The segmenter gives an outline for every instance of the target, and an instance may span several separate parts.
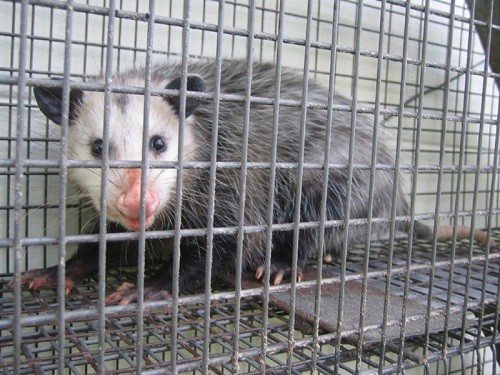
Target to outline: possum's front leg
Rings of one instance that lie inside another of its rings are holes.
[[[98,264],[98,248],[93,244],[86,244],[87,246],[80,247],[77,253],[71,258],[67,260],[65,270],[65,294],[67,295],[71,292],[75,285],[79,283],[85,278],[93,275],[97,272]],[[32,269],[22,274],[20,283],[28,285],[30,290],[51,289],[57,288],[58,282],[58,265],[43,269]]]
[[[79,244],[77,252],[65,262],[65,293],[69,294],[76,285],[82,282],[85,278],[93,276],[97,274],[99,266],[99,243],[84,243]],[[116,268],[123,265],[133,265],[137,264],[137,247],[134,241],[115,241],[107,243],[106,252],[106,268]],[[21,277],[21,283],[27,285],[32,290],[38,290],[46,288],[52,289],[57,287],[58,283],[58,265],[43,269],[35,269],[25,272]],[[119,225],[109,223],[107,229],[108,233],[119,233],[126,230]],[[94,234],[99,234],[99,223],[97,222],[89,233]],[[124,252],[127,252],[127,256],[124,256]]]
[[[205,241],[202,240],[196,241],[185,239],[181,240],[181,254],[178,278],[179,294],[184,294],[199,291],[205,283]],[[173,277],[175,276],[173,259],[170,259],[148,279],[144,282],[144,292],[143,297],[145,301],[152,301],[167,300],[171,298]],[[116,304],[127,305],[138,301],[140,296],[136,287],[128,283],[124,283],[114,292],[106,297],[106,303],[111,304]],[[214,252],[214,258],[212,264],[212,272],[215,277],[220,276],[220,272],[224,267],[222,257],[218,256],[218,253]],[[230,262],[227,258],[225,262]]]
[[[171,282],[168,282],[161,277],[154,278],[145,282],[144,291],[144,301],[152,302],[153,301],[169,300],[171,297]],[[106,297],[106,304],[114,304],[127,305],[136,302],[141,298],[138,290],[135,285],[127,282],[124,282],[119,286],[117,290]]]

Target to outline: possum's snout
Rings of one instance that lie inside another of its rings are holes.
[[[138,169],[132,169],[127,172],[129,180],[128,188],[119,195],[116,202],[116,208],[120,215],[119,221],[126,227],[131,230],[137,231],[140,227],[141,195],[141,171]],[[145,196],[144,202],[145,206],[145,227],[147,228],[151,226],[157,214],[160,203],[160,199],[158,194],[153,187],[148,184],[144,192]]]

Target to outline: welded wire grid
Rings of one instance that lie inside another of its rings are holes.
[[[444,373],[458,360],[461,372],[481,369],[486,373],[492,373],[496,367],[490,353],[495,341],[495,305],[497,298],[499,271],[499,261],[496,257],[485,266],[482,248],[475,248],[474,255],[477,259],[471,265],[467,260],[467,244],[463,243],[457,251],[457,262],[454,268],[452,286],[448,285],[450,276],[449,243],[439,246],[437,257],[439,263],[434,270],[432,312],[440,314],[451,314],[468,320],[463,328],[450,329],[446,338],[442,333],[431,333],[428,337],[418,336],[407,339],[401,348],[396,339],[387,343],[384,348],[378,343],[372,343],[363,348],[359,370],[383,368],[388,372],[396,371],[398,356],[402,353],[402,368],[418,367],[425,363],[432,373]],[[291,355],[292,373],[311,373],[313,352],[316,352],[316,372],[330,374],[335,364],[344,373],[354,373],[358,355],[355,344],[345,336],[338,356],[334,352],[329,334],[324,332],[317,351],[313,347],[311,334],[295,331],[297,346],[288,354],[288,334],[289,314],[275,308],[269,309],[267,337],[269,342],[264,355],[261,351],[263,318],[260,298],[245,298],[242,302],[239,323],[235,321],[234,298],[223,298],[210,304],[210,326],[205,326],[203,302],[181,304],[177,333],[178,373],[186,373],[201,369],[205,331],[209,330],[210,373],[233,373],[235,369],[234,356],[234,328],[237,323],[240,329],[238,362],[239,370],[246,373],[261,373],[262,367],[261,359],[265,358],[264,370],[276,373],[287,371],[287,355]],[[171,357],[171,315],[168,308],[152,308],[146,311],[142,338],[137,337],[137,311],[115,308],[105,318],[106,336],[104,347],[107,373],[135,373],[136,349],[139,340],[145,345],[142,360],[144,370],[169,369]],[[22,344],[20,353],[13,353],[11,349],[12,333],[4,329],[0,341],[1,348],[0,369],[6,372],[11,368],[14,356],[19,356],[21,365],[19,374],[44,374],[56,370],[59,358],[54,340],[61,328],[53,320],[58,309],[57,296],[54,291],[47,290],[39,292],[23,292],[22,309]],[[67,319],[64,328],[66,335],[64,361],[69,373],[82,374],[99,370],[98,328],[102,324],[98,319],[94,308],[98,293],[95,281],[90,279],[89,283],[78,286],[76,293],[66,298]],[[432,251],[429,243],[419,242],[414,255],[415,271],[411,272],[409,299],[426,305],[429,294],[429,267]],[[375,273],[386,269],[387,255],[387,241],[373,243],[369,271]],[[13,311],[13,288],[3,281],[1,285],[2,301],[0,316],[2,330],[6,327]],[[364,249],[358,246],[349,262],[347,275],[356,280],[362,271],[358,257],[364,258]],[[394,269],[406,263],[406,239],[397,243],[393,261]],[[394,296],[404,293],[404,275],[395,274],[391,279],[391,291]],[[370,277],[370,283],[381,291],[385,290],[385,276]],[[116,275],[108,278],[107,287],[111,290],[117,286]],[[452,293],[451,313],[445,310],[450,286]],[[469,265],[474,276],[469,280],[465,278]],[[482,303],[486,305],[485,314],[478,316]],[[465,314],[464,305],[466,291],[468,295]],[[500,230],[495,230],[495,238],[500,238]],[[367,327],[367,333],[379,327]],[[426,319],[425,315],[413,318]],[[483,332],[479,329],[481,320]],[[307,333],[307,327],[301,327]]]
[[[217,293],[175,299],[172,303],[124,308],[105,307],[100,297],[114,290],[124,274],[108,277],[109,283],[97,285],[94,279],[77,288],[77,293],[65,297],[63,291],[21,292],[18,283],[20,271],[56,264],[81,241],[97,239],[76,235],[87,220],[77,199],[65,198],[65,155],[59,127],[48,125],[34,108],[31,87],[54,75],[64,77],[63,86],[91,74],[125,70],[132,65],[145,65],[168,58],[209,57],[217,56],[271,60],[302,70],[306,64],[311,76],[326,84],[333,79],[336,91],[353,98],[353,108],[371,114],[397,142],[398,168],[410,181],[411,200],[415,217],[492,228],[498,227],[497,143],[498,139],[498,96],[494,78],[473,27],[489,24],[471,21],[470,12],[463,2],[433,1],[349,1],[289,2],[267,1],[231,1],[141,2],[137,1],[103,2],[35,0],[28,2],[4,1],[0,28],[1,56],[0,70],[1,112],[5,126],[1,127],[1,190],[0,268],[2,273],[0,370],[15,373],[126,373],[175,371],[181,373],[201,371],[210,373],[263,372],[325,373],[371,371],[389,373],[412,367],[425,368],[431,373],[494,372],[498,321],[498,255],[462,242],[455,254],[452,244],[412,243],[412,261],[407,261],[408,240],[370,242],[369,261],[365,263],[366,245],[350,250],[345,261],[329,267],[331,273],[324,283],[344,286],[344,279],[381,290],[386,298],[402,295],[406,301],[417,301],[428,309],[417,320],[440,314],[451,321],[457,315],[463,324],[438,332],[424,331],[409,338],[404,328],[398,337],[365,344],[355,338],[386,327],[338,327],[338,332],[327,332],[269,304],[265,297],[269,290],[220,287]],[[81,86],[110,93],[112,82],[102,86]],[[388,326],[411,325],[406,322],[385,322]],[[500,243],[500,233],[495,229],[490,234]],[[72,167],[89,166],[75,161]],[[14,273],[14,284],[6,284]]]

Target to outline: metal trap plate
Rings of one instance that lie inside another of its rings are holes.
[[[351,332],[346,339],[355,343],[360,339],[360,333],[353,332],[363,330],[362,336],[363,344],[381,342],[384,320],[385,293],[372,287],[367,287],[367,300],[363,315],[361,315],[362,291],[362,284],[355,281],[345,283],[342,313],[342,319],[341,330]],[[401,337],[403,327],[402,323],[405,316],[404,337],[420,336],[425,333],[427,308],[420,303],[410,300],[406,300],[406,306],[404,298],[394,295],[390,295],[387,308],[387,328],[385,332],[387,341]],[[327,332],[336,332],[338,327],[340,286],[336,285],[324,285],[321,289],[321,297],[319,327]],[[315,299],[316,287],[309,287],[297,291],[295,312],[298,318],[310,324],[314,324]],[[270,300],[273,305],[286,311],[290,311],[290,292],[271,293]],[[440,332],[445,331],[445,314],[444,313],[431,316],[429,320],[429,332]],[[462,327],[462,317],[456,314],[451,314],[448,321],[448,329]],[[403,308],[405,308],[405,315],[403,315]]]
[[[380,289],[367,286],[365,308],[362,314],[361,309],[363,291],[361,281],[347,281],[344,285],[342,305],[339,304],[340,294],[340,283],[330,284],[321,286],[321,298],[319,322],[319,329],[325,332],[338,332],[339,306],[342,306],[342,322],[340,326],[341,332],[347,342],[357,344],[361,337],[363,345],[381,342],[382,338],[386,299],[385,292]],[[449,312],[447,324],[445,323],[446,309],[438,310],[432,309],[428,317],[427,306],[419,302],[390,293],[386,310],[387,316],[385,334],[385,340],[399,339],[404,329],[404,338],[408,338],[423,335],[426,331],[427,320],[429,333],[435,333],[462,327],[463,311],[454,314]],[[316,293],[316,286],[296,289],[295,312],[295,327],[305,333],[312,333],[314,324]],[[288,313],[291,313],[291,294],[289,290],[280,292],[271,292],[269,296],[269,304]],[[262,283],[254,278],[253,274],[244,274],[242,282],[242,288],[262,287]],[[307,268],[304,272],[305,281],[315,279],[316,270]],[[322,277],[328,277],[328,269],[324,269]]]

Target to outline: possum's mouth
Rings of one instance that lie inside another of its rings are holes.
[[[118,223],[128,230],[132,231],[136,231],[136,232],[140,230],[141,222],[141,218],[137,215],[127,215],[123,213],[118,209],[113,209],[110,207],[108,207],[108,218],[113,221]],[[154,221],[156,217],[155,213],[151,213],[153,214],[146,215],[144,222],[144,226],[146,230],[152,227]]]
[[[126,220],[128,229],[135,231],[139,231],[141,222],[140,218],[130,218]],[[152,226],[152,224],[154,220],[154,215],[145,218],[145,229],[147,229]]]

